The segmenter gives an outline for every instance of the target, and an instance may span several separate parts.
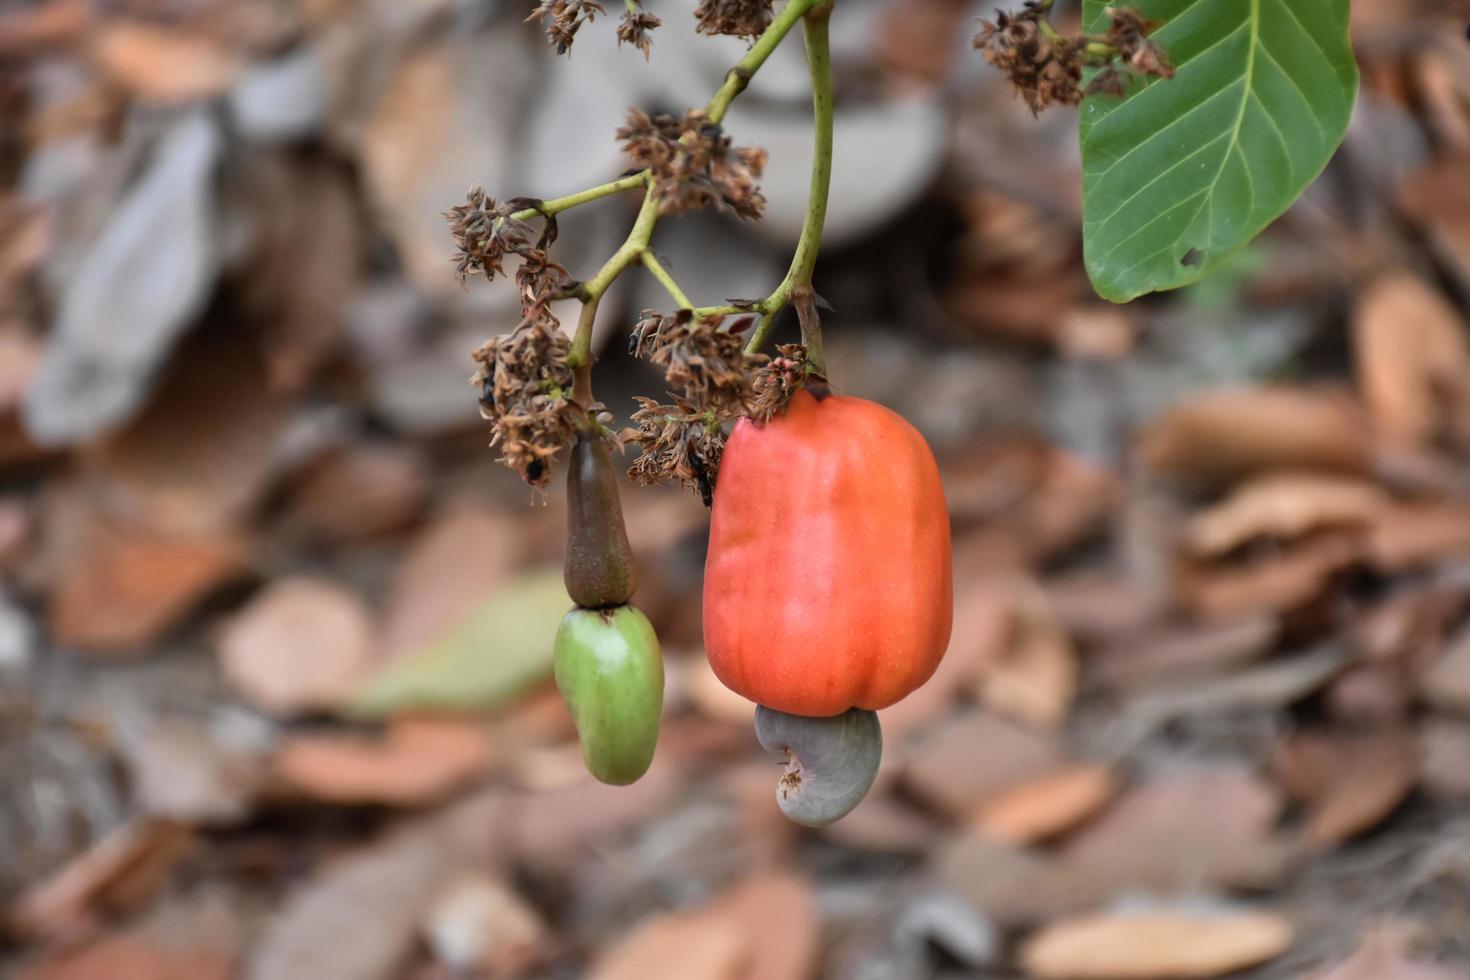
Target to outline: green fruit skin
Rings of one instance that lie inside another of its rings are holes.
[[[630,599],[636,587],[636,568],[620,506],[617,478],[605,440],[596,431],[580,430],[571,452],[567,478],[568,506],[567,524],[568,534],[564,578],[568,593],[577,605],[587,608],[602,608],[622,605]]]
[[[574,609],[566,614],[557,632],[554,650],[555,681],[572,714],[581,742],[583,758],[590,773],[605,784],[624,785],[637,781],[647,770],[655,753],[662,707],[664,678],[658,639],[646,615],[631,606],[624,605],[609,609]]]

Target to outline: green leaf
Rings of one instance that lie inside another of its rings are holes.
[[[349,709],[354,715],[377,718],[411,710],[478,712],[493,709],[551,676],[555,633],[570,605],[559,569],[526,574],[506,585],[475,611],[422,652],[392,664],[366,686]]]
[[[1084,179],[1084,255],[1093,286],[1105,298],[1120,303],[1151,291],[1171,289],[1200,280],[1282,214],[1326,165],[1346,131],[1359,77],[1348,39],[1348,0],[1137,0],[1142,14],[1164,24],[1152,35],[1178,68],[1174,79],[1133,80],[1127,97],[1099,95],[1085,99],[1079,118]],[[1085,0],[1084,21],[1090,34],[1107,30],[1106,0]]]

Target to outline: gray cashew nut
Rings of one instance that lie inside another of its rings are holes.
[[[787,764],[777,786],[777,803],[784,814],[795,823],[813,827],[829,825],[852,811],[867,793],[876,778],[882,753],[882,734],[876,712],[854,707],[840,715],[822,718],[802,717],[758,705],[755,717],[756,734],[762,746],[772,753],[787,756]]]

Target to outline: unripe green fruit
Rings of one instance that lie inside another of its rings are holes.
[[[564,579],[568,593],[577,605],[587,608],[612,607],[627,603],[636,588],[635,565],[620,506],[616,476],[606,443],[598,432],[586,429],[579,431],[571,452],[567,478],[568,500],[567,528],[568,532]]]
[[[555,681],[571,712],[581,743],[583,757],[588,770],[601,782],[617,785],[633,783],[647,771],[655,752],[661,715],[664,677],[658,639],[647,617],[635,608],[625,605],[609,609],[572,609],[564,618],[555,637]]]

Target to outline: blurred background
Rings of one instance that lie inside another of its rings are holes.
[[[1190,289],[1116,308],[1093,297],[1082,269],[1075,114],[1031,116],[968,44],[988,5],[955,0],[840,0],[833,21],[839,104],[831,217],[819,267],[832,376],[841,390],[890,404],[922,429],[941,458],[956,536],[956,632],[938,676],[885,715],[886,754],[878,786],[856,813],[822,832],[794,828],[773,805],[778,762],[758,751],[748,704],[721,689],[702,660],[699,604],[706,510],[684,490],[624,488],[642,579],[635,601],[656,623],[668,661],[667,713],[655,768],[630,789],[591,782],[550,676],[551,635],[561,614],[562,486],[537,496],[496,464],[469,384],[471,349],[517,322],[512,285],[454,284],[451,242],[440,215],[478,183],[498,197],[571,193],[625,168],[613,135],[628,105],[675,112],[705,102],[744,43],[695,35],[689,0],[661,3],[651,61],[614,42],[615,9],[558,60],[522,5],[489,0],[0,0],[0,974],[33,980],[343,980],[543,977],[612,980],[1240,976],[1428,980],[1470,976],[1470,794],[1470,9],[1445,0],[1354,0],[1363,87],[1344,148],[1295,208],[1221,274]],[[786,266],[807,189],[811,121],[800,43],[786,43],[727,117],[730,134],[770,151],[760,225],[696,214],[662,222],[654,243],[698,304],[767,293]],[[668,303],[636,268],[602,306],[598,394],[622,422],[662,380],[623,352],[637,310]],[[564,215],[559,260],[583,277],[622,240],[633,202],[618,198]]]

